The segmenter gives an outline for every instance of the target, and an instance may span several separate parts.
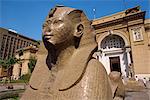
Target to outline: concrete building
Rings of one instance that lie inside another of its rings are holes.
[[[36,40],[29,38],[19,34],[15,31],[10,29],[9,30],[2,28],[0,28],[0,59],[8,59],[8,57],[12,57],[15,53],[16,50],[22,48],[32,45],[33,45],[37,46],[38,44]]]
[[[5,60],[9,58],[10,57],[11,57],[15,56],[15,52],[18,48],[19,49],[33,45],[36,46],[38,45],[38,42],[35,40],[24,36],[19,34],[15,31],[10,29],[9,30],[2,28],[0,28],[0,59]],[[1,65],[0,67],[0,77],[5,76],[6,76],[6,72],[4,68],[3,69]]]
[[[93,26],[96,31],[96,40],[98,44],[98,50],[96,53],[96,55],[100,62],[104,65],[106,69],[108,74],[112,71],[118,71],[122,73],[122,76],[128,77],[132,77],[137,76],[140,78],[146,77],[146,78],[150,77],[150,19],[145,19],[145,11],[141,11],[138,6],[134,8],[128,9],[124,11],[108,16],[97,19],[94,19],[92,23]]]

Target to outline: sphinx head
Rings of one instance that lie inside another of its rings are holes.
[[[47,42],[55,46],[63,44],[74,45],[79,45],[79,42],[77,44],[77,40],[79,41],[81,38],[84,33],[85,28],[86,30],[87,25],[86,26],[85,23],[87,24],[88,21],[88,25],[90,26],[90,22],[85,15],[81,10],[78,10],[71,8],[60,6],[62,7],[57,6],[56,7],[52,9],[48,15],[44,24],[43,25],[43,41],[46,42]]]

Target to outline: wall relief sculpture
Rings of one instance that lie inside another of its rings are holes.
[[[141,27],[134,27],[136,28],[131,29],[133,36],[133,40],[135,41],[139,41],[143,40],[142,29]]]

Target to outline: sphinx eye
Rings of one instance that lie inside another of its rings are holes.
[[[44,28],[48,26],[49,25],[46,21],[42,26],[42,28]]]
[[[47,25],[48,23],[48,25],[52,23],[52,21],[51,20],[47,20],[46,23]]]
[[[44,24],[43,23],[42,28],[44,28],[48,25]]]
[[[58,24],[58,25],[64,22],[61,20],[56,20],[52,23],[54,24]]]

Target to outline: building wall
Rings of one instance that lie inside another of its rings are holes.
[[[22,64],[21,75],[21,76],[29,73],[29,70],[28,65],[31,54],[31,53],[26,51],[26,53],[25,51],[23,57],[22,55],[23,58],[21,59],[25,59]]]
[[[21,69],[21,65],[17,63],[13,66],[13,69],[12,76],[14,80],[20,79],[19,78],[19,77],[21,73],[20,74]]]
[[[117,53],[110,49],[109,53],[110,52],[113,52],[110,56],[119,56],[121,60],[120,59],[121,69],[122,75],[128,76],[129,70],[129,65],[132,65],[132,69],[134,70],[134,74],[140,77],[140,76],[145,77],[150,77],[150,19],[145,20],[145,12],[142,11],[137,9],[138,8],[133,8],[129,10],[132,12],[127,14],[126,15],[126,11],[123,11],[112,15],[97,19],[93,20],[92,24],[97,34],[96,35],[96,40],[98,44],[98,49],[97,54],[100,61],[102,62],[108,73],[109,75],[110,69],[110,63],[109,58],[100,46],[104,38],[108,36],[115,35],[122,37],[125,43],[125,46],[122,48],[123,52],[124,53]],[[123,56],[126,57],[126,61],[125,58],[123,61]],[[139,29],[139,33],[138,31]]]
[[[148,71],[150,71],[150,19],[146,19],[145,22],[145,27],[144,25],[145,29],[145,34],[149,35],[148,36],[148,47],[147,50],[148,48],[147,52],[148,50],[148,55],[147,55],[149,60],[148,63]],[[149,73],[150,75],[150,72],[148,72]]]
[[[6,30],[8,29],[0,28],[0,59],[8,59],[8,58],[13,56],[14,55],[16,50],[22,48],[26,47],[30,45],[38,45],[36,40],[31,39],[27,37],[20,35],[19,34],[12,31]]]
[[[144,24],[142,24],[140,25],[133,26],[129,28],[131,40],[131,43],[132,53],[134,65],[136,67],[134,67],[136,75],[137,74],[150,74],[150,69],[149,71],[150,63],[150,56],[149,58],[150,52],[148,44],[148,35],[145,31],[145,29]],[[132,30],[133,28],[137,28],[138,26],[141,30],[141,32],[143,39],[139,41],[134,41]]]
[[[7,76],[7,71],[2,67],[0,67],[0,78],[4,76]]]
[[[30,74],[31,73],[29,67],[28,66],[29,60],[31,56],[36,58],[36,53],[38,49],[39,48],[36,48],[32,46],[24,48],[23,49],[23,55],[19,56],[19,51],[18,53],[19,49],[17,52],[15,57],[18,59],[21,59],[21,62],[19,64],[17,63],[14,65],[12,75],[13,79],[17,80],[17,79],[21,78],[19,77],[23,75]]]

